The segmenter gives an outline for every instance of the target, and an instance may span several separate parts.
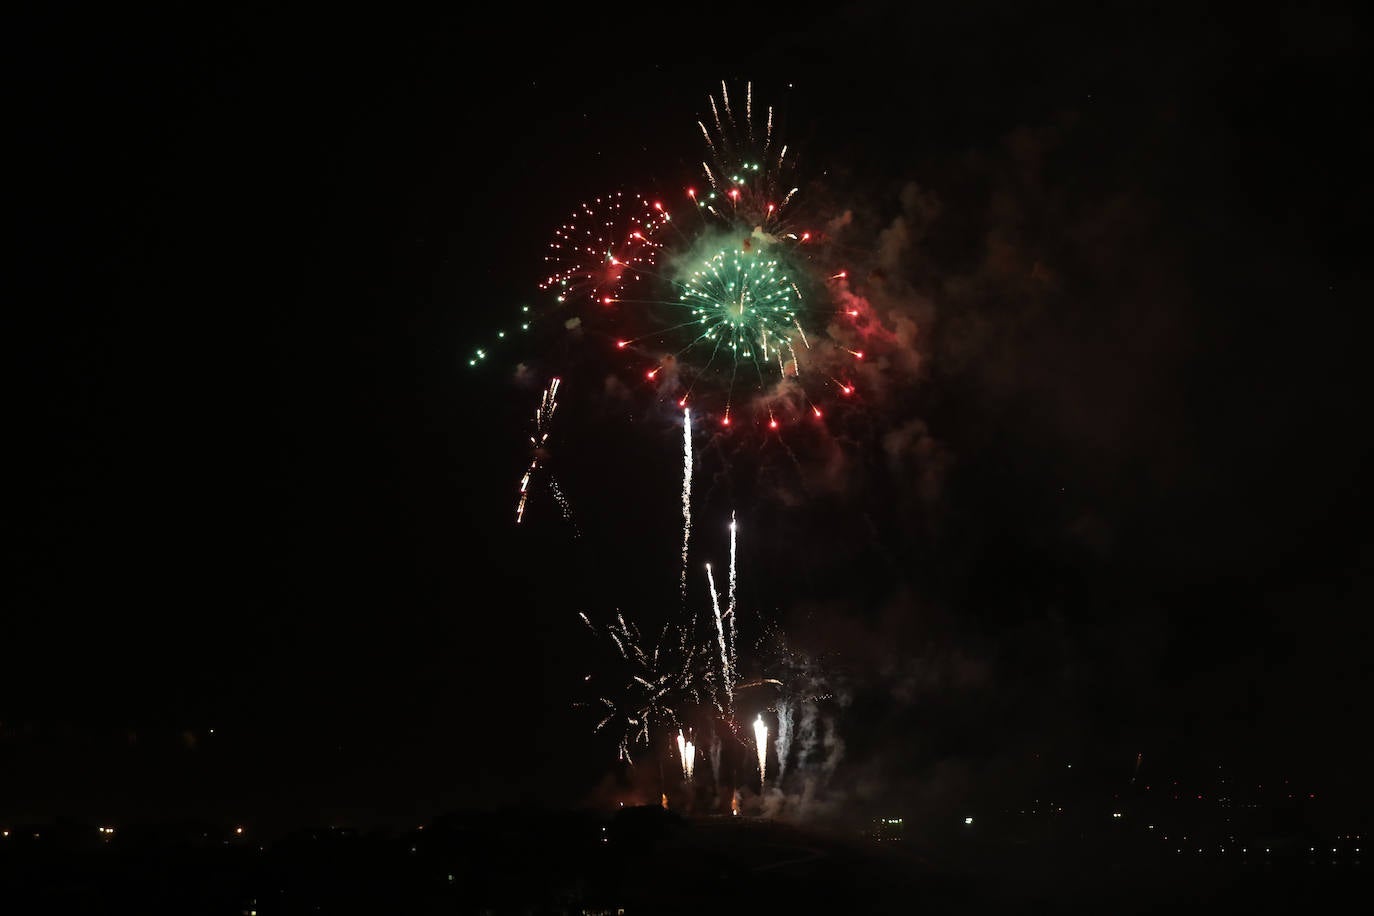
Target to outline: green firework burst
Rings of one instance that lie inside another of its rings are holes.
[[[689,349],[710,350],[708,365],[722,360],[734,370],[741,364],[753,365],[764,376],[775,363],[779,372],[786,375],[788,364],[796,361],[791,338],[801,333],[798,315],[802,304],[799,289],[780,262],[764,253],[735,249],[717,251],[681,280],[680,305],[689,309],[698,334]]]

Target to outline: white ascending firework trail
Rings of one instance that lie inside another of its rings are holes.
[[[516,509],[516,523],[521,524],[528,499],[530,482],[540,463],[543,448],[549,436],[549,427],[557,405],[557,395],[561,380],[554,377],[544,392],[535,416],[535,432],[530,438],[533,453],[531,462],[520,482],[518,503]]]
[[[677,742],[684,780],[690,782],[693,777],[695,748],[692,742],[686,740],[680,728]]]
[[[691,524],[691,484],[693,459],[692,454],[690,409],[684,409],[683,468],[682,501],[683,525],[683,537],[681,555],[681,579],[680,583],[681,593],[684,600],[686,596],[686,587],[688,552]]]
[[[711,565],[707,563],[706,568],[708,583],[714,614],[720,655],[721,677],[727,699],[726,709],[733,705],[733,687],[730,675],[730,670],[720,607],[713,576]]]
[[[754,726],[758,758],[761,786],[765,780],[768,730],[760,714],[756,719]]]
[[[728,599],[726,615],[728,622],[729,677],[732,681],[737,679],[737,640],[736,617],[736,546],[737,524],[735,514],[732,510],[732,517],[730,525],[730,561],[728,587]]]

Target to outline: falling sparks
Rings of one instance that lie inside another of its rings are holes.
[[[614,723],[620,727],[619,757],[632,764],[631,748],[635,745],[652,746],[652,729],[662,725],[676,726],[679,705],[697,700],[696,671],[703,652],[689,644],[674,627],[665,627],[656,643],[647,648],[638,628],[617,612],[614,622],[600,631],[584,613],[578,615],[594,634],[604,634],[614,646],[618,656],[626,665],[624,676],[618,683],[618,691],[598,697],[596,706],[601,717],[593,732],[600,732]]]
[[[535,414],[534,432],[530,439],[532,450],[531,462],[521,479],[519,487],[519,495],[516,510],[516,525],[522,522],[528,499],[531,481],[545,455],[545,445],[549,436],[551,421],[556,410],[558,390],[561,382],[560,378],[554,378],[543,393],[539,407]]]
[[[581,533],[573,517],[570,504],[566,496],[560,488],[556,479],[550,475],[549,481],[551,494],[559,507],[564,519],[573,526],[574,537],[580,537]]]

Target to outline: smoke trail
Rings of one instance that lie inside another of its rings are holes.
[[[714,783],[718,786],[720,781],[720,769],[722,746],[719,736],[712,727],[711,736],[711,742],[709,750],[709,755],[711,762]]]
[[[706,569],[710,594],[712,602],[717,633],[721,667],[721,677],[727,698],[727,708],[733,705],[733,685],[730,677],[729,664],[722,621],[722,617],[711,566],[708,562]]]
[[[778,732],[775,742],[775,748],[779,763],[776,779],[780,784],[784,774],[789,753],[792,736],[792,709],[787,701],[783,700],[777,706],[778,726]]]
[[[683,538],[681,554],[681,575],[680,584],[682,599],[686,601],[688,549],[691,525],[691,496],[692,458],[691,429],[690,409],[684,409],[683,468],[682,501],[683,525]]]

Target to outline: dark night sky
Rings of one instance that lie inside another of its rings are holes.
[[[495,799],[577,800],[603,772],[606,754],[567,707],[578,687],[575,612],[659,607],[674,591],[677,436],[644,404],[623,409],[593,393],[604,368],[554,348],[526,357],[593,385],[568,390],[562,477],[585,528],[580,542],[546,519],[515,532],[509,522],[533,392],[499,370],[471,373],[464,355],[532,293],[547,232],[584,195],[623,186],[679,187],[698,155],[694,119],[721,77],[787,96],[789,129],[830,199],[844,202],[871,243],[900,216],[916,237],[898,271],[934,312],[919,344],[923,370],[844,432],[851,460],[839,482],[818,470],[802,507],[784,505],[756,448],[702,492],[701,519],[738,505],[746,522],[745,597],[851,669],[882,673],[855,686],[849,743],[856,773],[923,773],[947,760],[981,773],[1035,749],[1100,761],[1221,759],[1295,771],[1368,804],[1364,739],[1371,605],[1366,337],[1367,101],[1357,92],[1367,33],[1340,7],[1158,14],[1119,4],[1051,15],[978,4],[925,14],[862,4],[815,17],[777,15],[727,36],[685,7],[674,25],[556,40],[557,24],[329,17],[52,18],[11,28],[11,226],[12,457],[18,573],[0,632],[0,816],[178,814],[316,820],[416,814]],[[886,460],[884,435],[919,418],[934,451]],[[800,459],[824,464],[828,445],[798,436]],[[901,202],[912,182],[929,206]]]

